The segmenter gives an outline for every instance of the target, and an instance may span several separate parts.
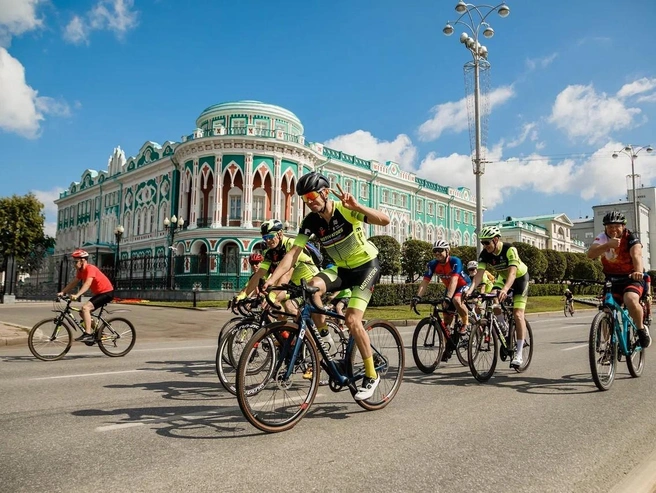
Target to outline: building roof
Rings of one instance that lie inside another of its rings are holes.
[[[241,100],[221,103],[210,106],[203,110],[197,119],[197,125],[213,114],[229,112],[233,111],[237,113],[249,112],[273,115],[284,119],[293,121],[302,127],[300,119],[292,112],[282,107],[254,100]]]

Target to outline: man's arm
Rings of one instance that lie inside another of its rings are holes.
[[[425,278],[421,280],[416,296],[419,297],[421,297],[425,291],[430,281]]]
[[[360,204],[356,202],[356,206],[352,210],[361,213],[366,216],[368,223],[374,225],[385,226],[390,223],[390,219],[388,215],[383,212]]]
[[[75,278],[65,287],[62,290],[59,294],[66,294],[76,286],[79,284],[79,280],[76,278]]]
[[[641,243],[637,243],[631,247],[630,252],[634,269],[634,271],[631,275],[631,278],[635,280],[639,280],[643,278],[642,248]]]
[[[87,278],[82,286],[79,290],[77,294],[71,296],[71,298],[76,299],[80,298],[86,291],[88,291],[92,283],[94,278],[92,277],[88,277],[90,278]]]
[[[449,298],[453,298],[454,294],[457,287],[458,279],[458,275],[452,275],[450,279],[449,284],[446,290],[445,296]]]
[[[237,295],[238,299],[243,293],[244,297],[249,296],[255,289],[258,285],[261,278],[267,274],[268,270],[261,268],[259,268],[255,273],[249,280],[247,284],[243,290]]]
[[[588,258],[595,259],[599,257],[605,253],[612,248],[616,248],[619,247],[619,239],[614,238],[608,240],[610,241],[603,243],[593,243],[590,247],[586,253]]]
[[[272,275],[267,280],[264,285],[265,289],[271,286],[276,285],[280,278],[288,272],[296,263],[302,251],[301,247],[294,245],[285,255],[282,260],[278,265]]]

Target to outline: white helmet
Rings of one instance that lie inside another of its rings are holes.
[[[434,253],[437,249],[441,249],[450,250],[450,246],[446,241],[442,240],[438,240],[433,244],[433,248],[432,249]]]
[[[467,270],[476,269],[478,269],[478,262],[474,260],[467,263]]]

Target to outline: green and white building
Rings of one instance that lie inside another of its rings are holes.
[[[244,284],[250,272],[246,257],[260,246],[259,225],[269,218],[279,218],[293,236],[307,211],[295,193],[297,178],[310,171],[318,170],[366,205],[386,212],[392,220],[388,227],[369,226],[369,235],[389,235],[401,243],[410,238],[432,242],[442,238],[455,245],[477,245],[474,197],[468,188],[445,186],[422,179],[391,161],[380,162],[349,154],[306,140],[303,123],[290,111],[278,106],[255,101],[237,101],[210,106],[199,115],[192,133],[176,141],[167,141],[162,144],[146,141],[136,155],[127,158],[120,147],[113,151],[105,171],[85,170],[78,181],[73,181],[58,199],[57,255],[61,258],[80,246],[92,254],[92,262],[105,269],[113,269],[116,261],[120,262],[118,280],[136,276],[155,281],[173,273],[176,287],[187,289],[200,282],[204,289],[232,290]],[[184,226],[173,233],[163,223],[173,216],[184,219]],[[143,290],[167,286],[153,282],[142,284]],[[115,230],[120,225],[125,229],[118,245]]]

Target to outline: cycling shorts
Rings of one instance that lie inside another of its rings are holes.
[[[364,264],[352,269],[334,266],[319,273],[317,277],[321,278],[326,283],[326,292],[332,292],[350,288],[352,292],[351,297],[348,303],[348,308],[352,308],[365,311],[371,298],[375,286],[381,275],[380,263],[377,257]]]

